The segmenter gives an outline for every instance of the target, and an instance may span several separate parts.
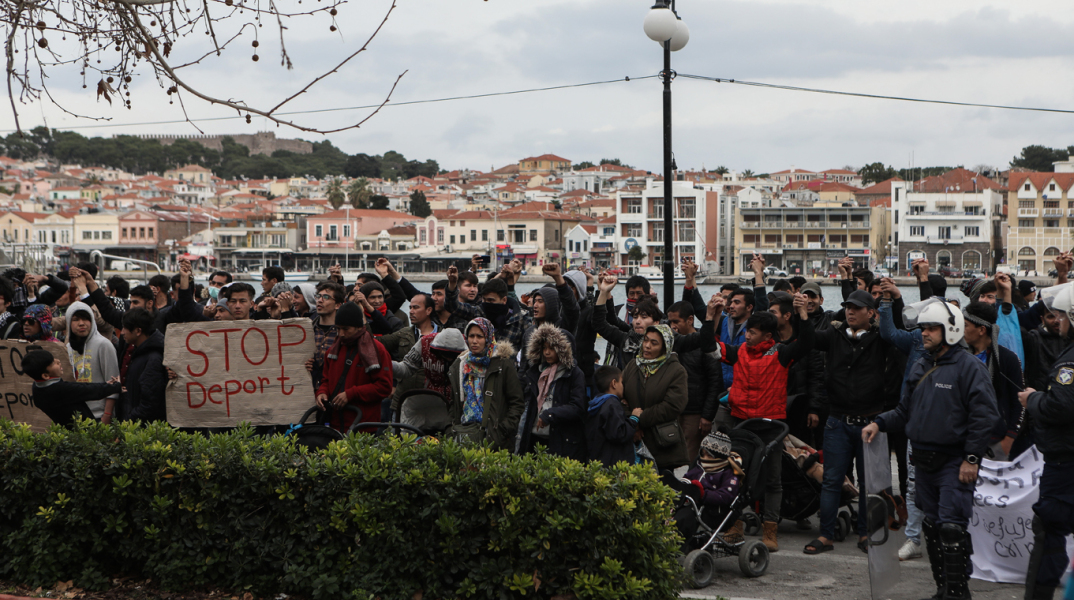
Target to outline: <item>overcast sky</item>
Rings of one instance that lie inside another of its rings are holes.
[[[692,31],[689,46],[673,55],[673,68],[680,73],[877,94],[1069,109],[1074,108],[1074,38],[1069,0],[749,0],[679,0],[679,12]],[[406,70],[393,99],[407,101],[652,75],[661,69],[662,51],[641,31],[649,0],[449,0],[399,0],[399,6],[369,50],[290,105],[292,111],[378,104],[396,76]],[[1074,143],[1074,116],[848,98],[679,79],[674,84],[674,146],[679,168],[726,167],[764,172],[796,167],[815,170],[880,161],[897,166],[925,165],[1005,165],[1023,146],[1038,143],[1062,148]],[[489,169],[549,151],[576,162],[615,157],[640,168],[661,170],[661,85],[655,79],[537,93],[386,108],[362,128],[327,136],[347,153],[398,151],[413,159],[436,159],[443,168]],[[291,22],[285,41],[296,68],[289,72],[279,66],[278,34],[268,23],[261,31],[260,62],[252,63],[249,36],[219,57],[185,71],[188,79],[212,95],[245,99],[253,105],[273,105],[361,45],[390,3],[381,0],[355,0],[339,9],[340,33],[329,33],[327,16]],[[145,71],[133,89],[134,110],[108,107],[72,78],[55,75],[51,93],[77,110],[127,124],[183,118]],[[271,126],[256,117],[250,126],[240,119],[198,124],[207,133],[246,133],[273,128],[278,136],[319,140],[322,136]],[[46,103],[22,108],[22,123],[64,129],[86,124]],[[79,129],[85,136],[124,133],[197,133],[190,124]],[[359,120],[368,110],[294,116],[305,124],[328,129]],[[192,118],[229,116],[235,113],[187,98]],[[208,39],[198,34],[176,47],[178,57],[204,52]],[[13,128],[10,111],[1,112],[0,129]]]

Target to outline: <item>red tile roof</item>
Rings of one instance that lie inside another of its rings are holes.
[[[915,183],[914,190],[921,193],[970,193],[988,189],[999,190],[1003,189],[1000,185],[983,176],[960,167],[940,175],[929,177]]]
[[[1011,191],[1018,191],[1027,180],[1031,183],[1036,190],[1040,191],[1045,190],[1046,186],[1053,180],[1057,183],[1060,189],[1065,190],[1069,190],[1074,184],[1074,173],[1031,172],[1013,173],[1013,171],[1010,175],[1008,190]]]
[[[522,159],[518,162],[531,161],[549,161],[570,162],[568,159],[560,157],[556,155],[552,154],[544,154],[534,157],[529,157]]]
[[[878,195],[882,194],[886,195],[890,195],[893,181],[894,182],[904,181],[898,177],[894,177],[889,179],[864,188],[856,192],[860,195]]]

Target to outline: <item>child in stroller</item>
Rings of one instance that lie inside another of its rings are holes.
[[[741,458],[731,450],[731,439],[724,433],[718,431],[709,434],[700,444],[700,455],[698,461],[681,479],[669,478],[669,486],[683,494],[689,501],[684,499],[674,516],[677,527],[684,538],[683,553],[688,553],[696,547],[695,539],[699,526],[698,515],[709,528],[717,528],[734,500],[738,494],[742,475]]]

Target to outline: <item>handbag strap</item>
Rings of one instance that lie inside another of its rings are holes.
[[[358,353],[358,347],[356,344],[353,349],[349,349],[345,357],[345,364],[343,372],[337,381],[336,387],[332,395],[333,398],[344,390],[348,373],[352,364]]]

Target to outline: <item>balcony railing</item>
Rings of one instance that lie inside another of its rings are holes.
[[[1057,208],[1047,208],[1042,210],[1045,217],[1060,217],[1064,216],[1064,210]]]
[[[1036,217],[1040,214],[1038,209],[1034,208],[1018,208],[1018,217]]]
[[[947,237],[929,236],[927,238],[927,243],[934,244],[944,244],[942,243],[961,244],[964,242],[964,236],[960,234],[953,234]]]

